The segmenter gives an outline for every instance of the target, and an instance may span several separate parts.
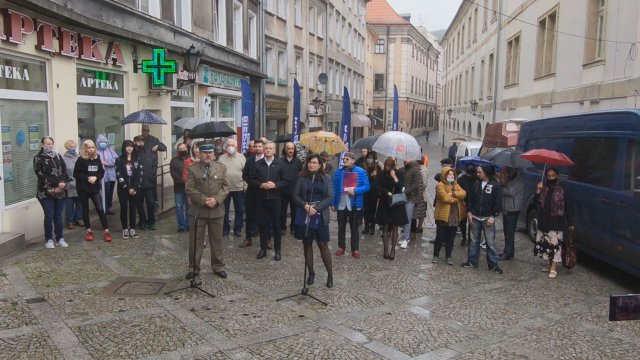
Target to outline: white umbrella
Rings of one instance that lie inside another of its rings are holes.
[[[421,159],[422,155],[420,147],[414,136],[400,131],[388,131],[381,135],[373,145],[372,150],[380,154],[393,158],[408,160],[417,160]]]
[[[195,118],[191,117],[185,117],[187,118],[182,118],[172,123],[175,127],[176,126],[180,127],[184,129],[191,129],[196,126],[200,124],[205,122],[205,120]]]

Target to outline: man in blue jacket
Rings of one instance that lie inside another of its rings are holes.
[[[353,152],[346,152],[343,156],[343,167],[335,171],[334,179],[334,198],[332,210],[337,211],[338,231],[338,244],[339,248],[336,253],[336,256],[344,255],[346,246],[345,239],[346,225],[349,221],[351,236],[351,245],[352,257],[356,259],[360,259],[358,220],[362,213],[363,205],[363,194],[370,190],[369,180],[365,170],[355,165],[356,158]],[[353,184],[343,181],[352,177],[351,173],[355,173],[357,183]]]

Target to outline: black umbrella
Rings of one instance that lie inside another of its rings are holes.
[[[293,135],[291,134],[285,134],[281,135],[278,135],[275,140],[274,142],[277,143],[282,143],[291,142],[293,138]]]
[[[152,112],[145,110],[140,110],[142,111],[137,111],[126,116],[125,118],[121,120],[121,124],[124,125],[133,123],[150,124],[154,124],[167,125],[166,121],[157,115]]]
[[[195,126],[191,131],[191,138],[201,138],[210,139],[220,137],[226,137],[237,134],[234,130],[225,123],[221,122],[211,121]]]
[[[378,139],[378,136],[376,136],[372,135],[358,140],[353,144],[351,145],[350,149],[351,151],[365,149],[372,150],[372,148],[375,143]]]
[[[482,156],[482,158],[490,161],[496,165],[503,167],[505,166],[513,168],[526,168],[534,166],[532,162],[528,160],[521,158],[520,156],[523,152],[513,149],[509,148],[505,148],[500,151],[493,151],[493,150]]]

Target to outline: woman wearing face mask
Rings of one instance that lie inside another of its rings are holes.
[[[392,261],[395,257],[395,247],[398,237],[398,227],[409,223],[404,205],[391,207],[392,194],[397,194],[403,191],[403,180],[396,171],[395,166],[395,160],[391,158],[387,158],[384,163],[383,171],[379,172],[376,182],[377,189],[379,194],[379,200],[376,215],[376,222],[383,227],[383,257]]]
[[[104,180],[105,204],[106,213],[111,215],[115,214],[112,210],[113,193],[114,191],[116,181],[115,162],[118,157],[117,153],[108,145],[107,137],[103,134],[99,134],[96,139],[97,147],[97,153],[102,161],[102,164],[105,170]]]
[[[557,278],[557,264],[562,262],[562,250],[563,232],[566,230],[573,231],[573,225],[569,225],[569,219],[566,193],[558,178],[558,172],[555,168],[551,167],[545,171],[546,183],[540,182],[537,185],[536,195],[539,214],[534,254],[550,262],[549,267],[545,267],[543,271],[548,272],[548,277],[552,279]]]
[[[464,200],[466,197],[466,192],[457,182],[455,169],[449,167],[444,167],[441,171],[441,180],[436,186],[436,196],[435,217],[437,229],[437,234],[434,246],[433,258],[432,262],[437,264],[442,243],[445,242],[445,249],[446,263],[449,265],[454,265],[451,258],[455,236],[461,220],[466,216],[466,210]]]
[[[63,158],[54,149],[54,142],[52,138],[47,136],[41,139],[41,148],[37,155],[33,158],[33,165],[37,178],[37,197],[44,211],[45,248],[50,249],[54,248],[56,244],[63,248],[68,246],[63,237],[63,227],[62,214],[67,184],[70,180]],[[54,227],[55,229],[55,244],[53,236]]]
[[[142,166],[138,161],[138,157],[135,145],[131,140],[125,140],[122,145],[121,156],[116,159],[116,175],[118,186],[117,191],[120,204],[120,218],[123,231],[122,236],[123,239],[134,238],[140,237],[135,233],[136,211],[138,201],[137,196],[142,184]]]
[[[363,164],[369,178],[369,182],[371,185],[371,189],[364,194],[364,228],[361,234],[368,234],[375,235],[375,216],[379,195],[378,191],[375,188],[376,179],[381,170],[380,166],[378,165],[375,152],[368,152]]]
[[[95,208],[99,216],[101,224],[104,230],[104,241],[109,242],[112,240],[108,227],[106,215],[103,208],[100,193],[100,183],[104,175],[104,170],[101,159],[97,153],[95,145],[92,140],[85,140],[82,145],[82,152],[81,157],[77,160],[74,172],[78,194],[81,200],[83,209],[83,218],[86,231],[85,238],[86,241],[93,241],[94,235],[90,225],[89,212],[89,198],[93,203]]]
[[[67,196],[65,199],[65,208],[67,229],[72,230],[74,229],[74,225],[83,226],[79,223],[82,219],[82,207],[76,188],[76,181],[73,177],[73,174],[76,162],[79,156],[77,149],[77,145],[75,141],[70,139],[65,142],[64,145],[66,151],[63,155],[64,160],[70,180],[67,183]]]

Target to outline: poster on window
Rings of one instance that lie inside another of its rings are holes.
[[[9,153],[7,154],[3,154],[3,173],[5,182],[9,182],[14,180],[13,169],[12,155],[13,154]]]
[[[38,151],[39,149],[40,138],[39,125],[30,125],[28,126],[29,138],[29,150],[32,151]]]
[[[2,149],[3,153],[6,153],[11,152],[11,127],[9,126],[3,126],[1,127],[2,139]]]

